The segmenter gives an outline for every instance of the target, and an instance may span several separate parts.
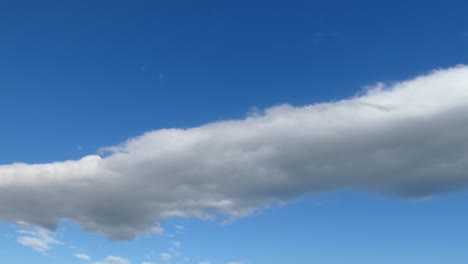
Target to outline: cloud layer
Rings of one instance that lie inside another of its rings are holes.
[[[426,75],[387,86],[380,84],[361,95],[341,101],[298,107],[287,105],[276,106],[241,120],[217,122],[189,129],[166,129],[151,131],[117,146],[106,148],[110,153],[104,157],[93,155],[76,160],[43,164],[28,164],[18,163],[0,166],[0,220],[13,223],[20,221],[52,229],[62,220],[72,221],[86,230],[102,234],[111,239],[130,239],[141,234],[156,232],[158,222],[173,216],[206,218],[219,213],[235,218],[247,215],[257,208],[298,197],[309,193],[344,188],[353,188],[412,197],[424,196],[468,187],[468,66],[459,66],[454,68],[434,71]]]

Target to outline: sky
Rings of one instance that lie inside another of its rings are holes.
[[[71,264],[239,264],[319,263],[323,264],[412,263],[465,263],[468,258],[468,191],[468,65],[468,4],[461,1],[396,1],[381,3],[374,1],[210,1],[117,0],[107,1],[1,0],[0,7],[0,257],[2,263]]]

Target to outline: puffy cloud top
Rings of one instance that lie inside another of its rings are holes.
[[[95,155],[76,160],[43,164],[28,164],[18,163],[0,166],[0,220],[13,223],[20,221],[52,229],[61,220],[72,221],[87,230],[105,235],[111,239],[130,239],[140,234],[155,232],[159,221],[175,216],[206,218],[218,212],[234,218],[247,215],[257,208],[284,201],[309,193],[344,188],[352,188],[396,194],[408,197],[424,196],[468,187],[468,66],[459,66],[454,68],[434,71],[426,75],[387,86],[379,84],[360,95],[344,100],[301,107],[286,105],[277,106],[243,119],[212,123],[189,129],[163,129],[149,132],[117,146],[106,148],[111,153],[103,157]]]

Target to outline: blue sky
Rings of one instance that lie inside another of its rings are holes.
[[[465,263],[468,256],[467,203],[467,128],[462,120],[468,104],[468,78],[466,65],[468,58],[468,20],[465,2],[434,2],[314,1],[130,1],[13,1],[0,1],[0,246],[0,257],[4,263],[104,263],[108,264],[143,263],[247,264],[266,263]],[[169,128],[187,130],[159,130]]]

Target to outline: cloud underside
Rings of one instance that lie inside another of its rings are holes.
[[[341,101],[298,107],[287,105],[273,107],[239,120],[216,122],[189,129],[166,129],[151,131],[117,146],[106,148],[110,153],[103,157],[92,155],[76,160],[43,164],[28,164],[18,163],[0,166],[0,220],[13,223],[20,221],[52,229],[61,221],[71,221],[85,229],[117,240],[128,239],[157,230],[156,223],[172,216],[205,218],[219,214],[234,218],[246,216],[256,209],[277,202],[284,202],[311,193],[346,188],[351,188],[402,195],[406,197],[420,197],[468,187],[468,66],[459,66],[444,70],[438,70],[411,80],[388,85],[378,84],[361,95]]]

